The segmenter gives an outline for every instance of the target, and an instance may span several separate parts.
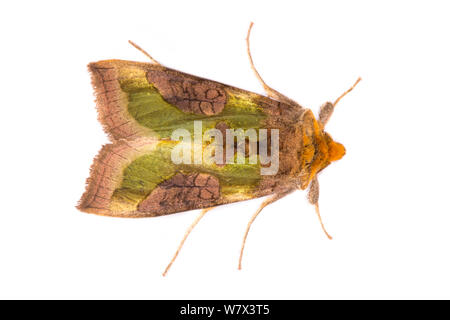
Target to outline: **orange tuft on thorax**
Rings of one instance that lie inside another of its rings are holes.
[[[345,155],[346,151],[345,147],[340,143],[339,143],[332,140],[330,141],[332,142],[328,143],[328,158],[330,162],[336,161],[339,160]]]
[[[307,110],[304,114],[302,124],[302,151],[300,159],[301,165],[300,180],[301,188],[306,189],[310,182],[317,173],[334,161],[341,159],[345,154],[345,147],[341,144],[334,141],[328,133],[324,132],[322,128],[315,118],[311,110]]]

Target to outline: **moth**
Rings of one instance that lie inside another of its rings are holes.
[[[319,210],[319,186],[317,174],[334,161],[341,159],[345,153],[344,145],[334,141],[324,129],[340,99],[353,89],[360,80],[333,102],[327,102],[322,105],[317,120],[310,110],[268,86],[255,68],[250,51],[249,38],[253,23],[251,23],[246,37],[247,51],[252,69],[268,96],[258,94],[168,68],[160,64],[141,48],[130,41],[132,45],[145,54],[152,62],[146,63],[118,60],[99,61],[88,65],[95,93],[99,120],[112,142],[102,148],[92,164],[85,191],[76,207],[84,212],[117,217],[156,217],[194,209],[203,209],[184,236],[175,254],[163,274],[167,273],[191,231],[208,211],[219,205],[267,196],[250,220],[245,233],[240,253],[238,268],[241,269],[245,244],[251,225],[262,209],[296,190],[308,190],[308,200],[314,206],[323,231],[331,239],[322,222]],[[235,130],[246,133],[253,129],[255,133],[238,141],[238,135],[231,137],[224,147],[213,142]],[[263,170],[273,165],[264,160],[263,151],[271,156],[277,167],[271,174],[263,174]],[[208,148],[211,159],[227,157],[223,163],[203,161],[202,155]],[[183,156],[184,161],[174,161],[174,152],[192,152]],[[174,139],[174,132],[184,132],[183,139]],[[189,136],[200,133],[200,139],[189,140]],[[215,132],[215,136],[205,137],[207,130]],[[250,160],[250,148],[254,157]],[[240,156],[240,161],[235,161]]]

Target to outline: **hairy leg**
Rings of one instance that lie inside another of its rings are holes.
[[[187,238],[191,232],[194,228],[207,212],[214,208],[215,207],[210,207],[212,208],[203,209],[198,216],[187,230],[176,251],[173,257],[167,266],[165,270],[162,275],[165,276],[176,259],[184,244]]]
[[[267,199],[262,203],[258,209],[253,215],[250,220],[247,226],[245,234],[243,240],[241,248],[238,266],[238,269],[241,271],[243,254],[247,237],[251,226],[254,221],[259,214],[265,207],[274,202],[282,198],[288,194],[294,191],[295,190],[289,190],[284,192],[275,194],[271,197]]]

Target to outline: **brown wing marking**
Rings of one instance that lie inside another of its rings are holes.
[[[213,206],[220,197],[220,184],[218,179],[211,175],[199,173],[187,174],[178,173],[170,179],[159,184],[146,199],[142,201],[138,207],[138,211],[148,213],[152,216],[158,216],[183,211],[201,208],[205,208]]]
[[[127,95],[121,90],[119,80],[118,67],[114,62],[102,61],[103,62],[92,63],[87,66],[91,74],[92,82],[95,92],[99,120],[102,124],[106,133],[114,140],[124,139],[131,140],[143,135],[147,132],[127,113]]]
[[[154,84],[160,93],[166,101],[176,106],[180,109],[185,112],[198,114],[211,115],[220,113],[223,109],[227,101],[227,95],[222,85],[213,81],[203,80],[184,74],[181,75],[179,72],[168,70],[155,70],[148,70],[147,76],[148,82]]]

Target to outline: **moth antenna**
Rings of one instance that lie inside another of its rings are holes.
[[[361,77],[358,77],[358,78],[351,88],[350,88],[346,91],[340,96],[337,98],[333,105],[333,106],[337,106],[336,105],[341,99],[355,88],[358,83],[362,80]]]
[[[250,49],[250,36],[251,30],[254,24],[255,23],[251,22],[248,30],[246,40],[247,48],[247,52],[251,67],[255,75],[263,87],[266,92],[271,96],[271,89],[265,82],[262,78],[254,65]]]
[[[139,46],[130,40],[128,40],[129,43],[144,54],[145,55],[154,63],[158,65],[162,65],[157,61],[149,54],[143,49]]]
[[[250,36],[251,30],[254,24],[255,23],[251,22],[248,31],[246,39],[247,48],[247,52],[250,63],[251,68],[253,71],[258,80],[263,87],[269,97],[273,98],[279,101],[287,103],[292,105],[299,106],[298,103],[287,97],[276,90],[268,86],[262,78],[261,76],[254,65],[250,49]]]
[[[199,215],[190,226],[187,230],[175,253],[173,257],[167,266],[162,275],[165,277],[172,265],[176,259],[186,240],[189,235],[194,228],[207,212],[214,208],[215,207],[210,207],[212,208],[203,209],[200,213]]]
[[[239,260],[238,269],[241,270],[242,266],[242,262],[243,254],[247,237],[251,226],[254,221],[261,211],[268,205],[282,198],[293,191],[294,190],[288,190],[287,192],[283,193],[276,194],[270,198],[265,200],[260,206],[256,212],[253,215],[248,223],[245,234],[243,240],[241,248]]]
[[[330,119],[334,111],[334,109],[338,102],[346,95],[354,89],[357,84],[361,81],[361,78],[359,77],[352,87],[346,91],[340,96],[338,97],[334,103],[328,102],[324,103],[320,108],[319,115],[319,125],[320,123],[322,129],[324,128]]]
[[[322,229],[327,237],[328,237],[328,239],[332,240],[332,236],[330,236],[328,232],[326,230],[321,217],[318,203],[317,201],[314,205],[315,205],[315,210],[319,219]]]

